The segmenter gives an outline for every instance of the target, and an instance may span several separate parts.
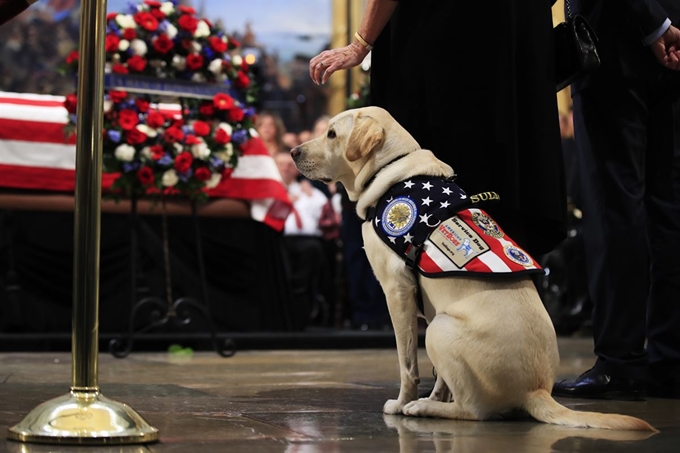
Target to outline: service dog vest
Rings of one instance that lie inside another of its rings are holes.
[[[487,213],[474,207],[478,202],[499,199],[498,194],[490,192],[469,196],[449,178],[422,176],[416,176],[395,184],[380,198],[375,206],[368,209],[366,221],[371,221],[378,236],[413,269],[430,278],[467,275],[490,276],[507,276],[530,273],[544,273],[539,264],[513,241]]]

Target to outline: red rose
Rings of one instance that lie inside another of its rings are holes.
[[[129,72],[127,68],[123,65],[119,63],[115,63],[117,64],[113,64],[111,70],[113,71],[112,72],[120,74],[128,74]]]
[[[227,43],[223,41],[221,37],[215,36],[211,36],[208,40],[211,47],[214,51],[224,53],[227,49]]]
[[[137,36],[135,29],[129,28],[125,29],[124,29],[122,34],[123,38],[130,41],[136,38]]]
[[[192,134],[187,134],[185,141],[185,144],[188,145],[196,145],[202,143],[202,142],[199,138]]]
[[[214,110],[215,110],[213,105],[209,103],[203,103],[203,104],[199,106],[199,113],[202,115],[210,117],[214,114]]]
[[[203,66],[204,60],[203,56],[197,53],[191,53],[193,54],[189,54],[186,58],[186,64],[189,69],[194,71],[199,69]]]
[[[70,94],[65,97],[64,104],[64,106],[70,114],[75,114],[77,109],[77,95],[75,94]]]
[[[175,159],[174,168],[180,173],[186,173],[190,169],[193,162],[193,158],[192,154],[186,151],[182,151],[184,152],[179,153]]]
[[[158,22],[156,18],[152,14],[148,12],[139,12],[133,16],[134,20],[138,25],[146,30],[151,31],[156,31],[158,28]]]
[[[177,7],[179,11],[185,14],[194,15],[196,14],[196,10],[189,6],[181,5]]]
[[[154,183],[155,179],[153,171],[150,167],[144,166],[138,170],[137,175],[140,182],[144,185],[146,185]]]
[[[106,19],[108,21],[115,19],[118,14],[117,12],[112,12],[107,14]]]
[[[173,126],[165,129],[164,137],[167,142],[174,143],[179,141],[184,138],[184,134],[182,130],[177,127]]]
[[[152,156],[152,159],[157,160],[161,159],[165,154],[165,152],[162,146],[160,145],[154,145],[150,147],[150,151]]]
[[[149,105],[150,105],[149,101],[143,98],[137,98],[136,97],[135,102],[137,108],[140,112],[145,113],[149,111]]]
[[[239,88],[246,88],[250,85],[250,80],[247,75],[243,71],[239,70],[237,74],[237,78],[234,82],[234,85]]]
[[[213,103],[216,108],[220,110],[227,110],[231,109],[235,105],[232,97],[224,93],[217,93],[213,98]]]
[[[242,109],[241,109],[237,107],[236,108],[230,109],[228,112],[228,118],[230,122],[238,122],[242,121],[244,117],[244,113]]]
[[[125,133],[127,143],[132,145],[141,144],[146,141],[148,137],[143,133],[137,129],[133,128]]]
[[[197,135],[201,137],[206,136],[211,133],[211,129],[210,125],[205,122],[198,120],[193,123],[193,127],[194,131]]]
[[[211,178],[211,173],[209,169],[205,167],[201,167],[197,168],[194,174],[197,180],[200,181],[205,181]]]
[[[73,50],[67,55],[66,59],[66,63],[69,64],[74,63],[72,62],[77,62],[79,58],[79,53],[77,50]]]
[[[165,19],[166,17],[165,13],[159,9],[157,8],[153,8],[150,10],[150,14],[152,14],[157,20],[161,21]]]
[[[231,136],[223,129],[222,128],[218,128],[215,134],[214,138],[215,142],[222,145],[227,144],[231,140]]]
[[[225,166],[225,167],[222,172],[222,179],[226,179],[226,178],[230,177],[233,172],[233,169],[234,168]]]
[[[161,2],[154,0],[144,0],[144,3],[150,6],[155,8],[159,8],[162,5]]]
[[[247,72],[249,69],[249,64],[245,61],[247,60],[243,59],[241,64],[240,69],[245,72]]]
[[[240,47],[240,42],[232,38],[230,39],[229,40],[229,48],[232,49],[239,47]]]
[[[128,109],[124,109],[119,112],[118,121],[119,124],[122,129],[128,131],[134,128],[139,122],[138,114],[134,110]]]
[[[161,127],[165,124],[165,118],[162,114],[155,110],[151,110],[148,114],[147,119],[147,125],[153,129],[157,129]]]
[[[112,90],[108,92],[109,96],[109,97],[112,102],[117,103],[121,102],[127,97],[127,93],[124,91]]]
[[[153,41],[153,46],[156,51],[162,54],[165,54],[170,51],[174,48],[174,43],[166,34],[162,33]]]
[[[182,14],[178,20],[178,24],[180,28],[193,34],[197,28],[198,20],[193,16],[186,14]]]
[[[119,44],[120,42],[120,38],[114,34],[107,34],[105,38],[105,48],[106,52],[114,52],[118,51]]]
[[[143,57],[136,55],[127,60],[127,64],[129,69],[136,72],[142,72],[145,68],[148,62]]]

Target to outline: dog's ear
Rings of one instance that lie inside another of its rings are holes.
[[[346,153],[346,157],[348,161],[353,162],[369,154],[377,146],[383,143],[385,138],[385,132],[382,126],[373,117],[362,115],[360,112],[355,119],[353,128],[349,138]]]

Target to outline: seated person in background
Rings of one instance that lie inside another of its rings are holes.
[[[297,134],[293,132],[285,132],[287,133],[283,134],[282,141],[286,149],[289,150],[301,144],[301,143],[298,138],[298,134]]]
[[[283,142],[283,138],[287,131],[282,119],[277,112],[264,110],[258,114],[255,123],[255,128],[260,138],[268,150],[271,156],[275,156],[278,152],[284,152],[288,150]]]
[[[322,281],[325,277],[326,263],[322,233],[319,227],[319,220],[321,216],[323,206],[328,202],[328,197],[310,184],[307,180],[297,181],[300,175],[289,153],[281,152],[274,156],[278,168],[288,192],[293,208],[286,221],[284,229],[284,240],[289,261],[293,292],[298,302],[295,306],[298,310],[293,315],[293,324],[299,328],[304,328],[319,309],[325,302],[320,290]]]

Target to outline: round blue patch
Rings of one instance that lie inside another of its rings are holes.
[[[406,234],[413,226],[417,218],[417,206],[409,197],[398,197],[389,202],[383,212],[381,219],[382,228],[388,235],[397,237]]]
[[[533,260],[521,249],[515,246],[511,245],[504,246],[504,251],[507,257],[514,262],[521,265],[525,267],[529,267],[533,265]]]

